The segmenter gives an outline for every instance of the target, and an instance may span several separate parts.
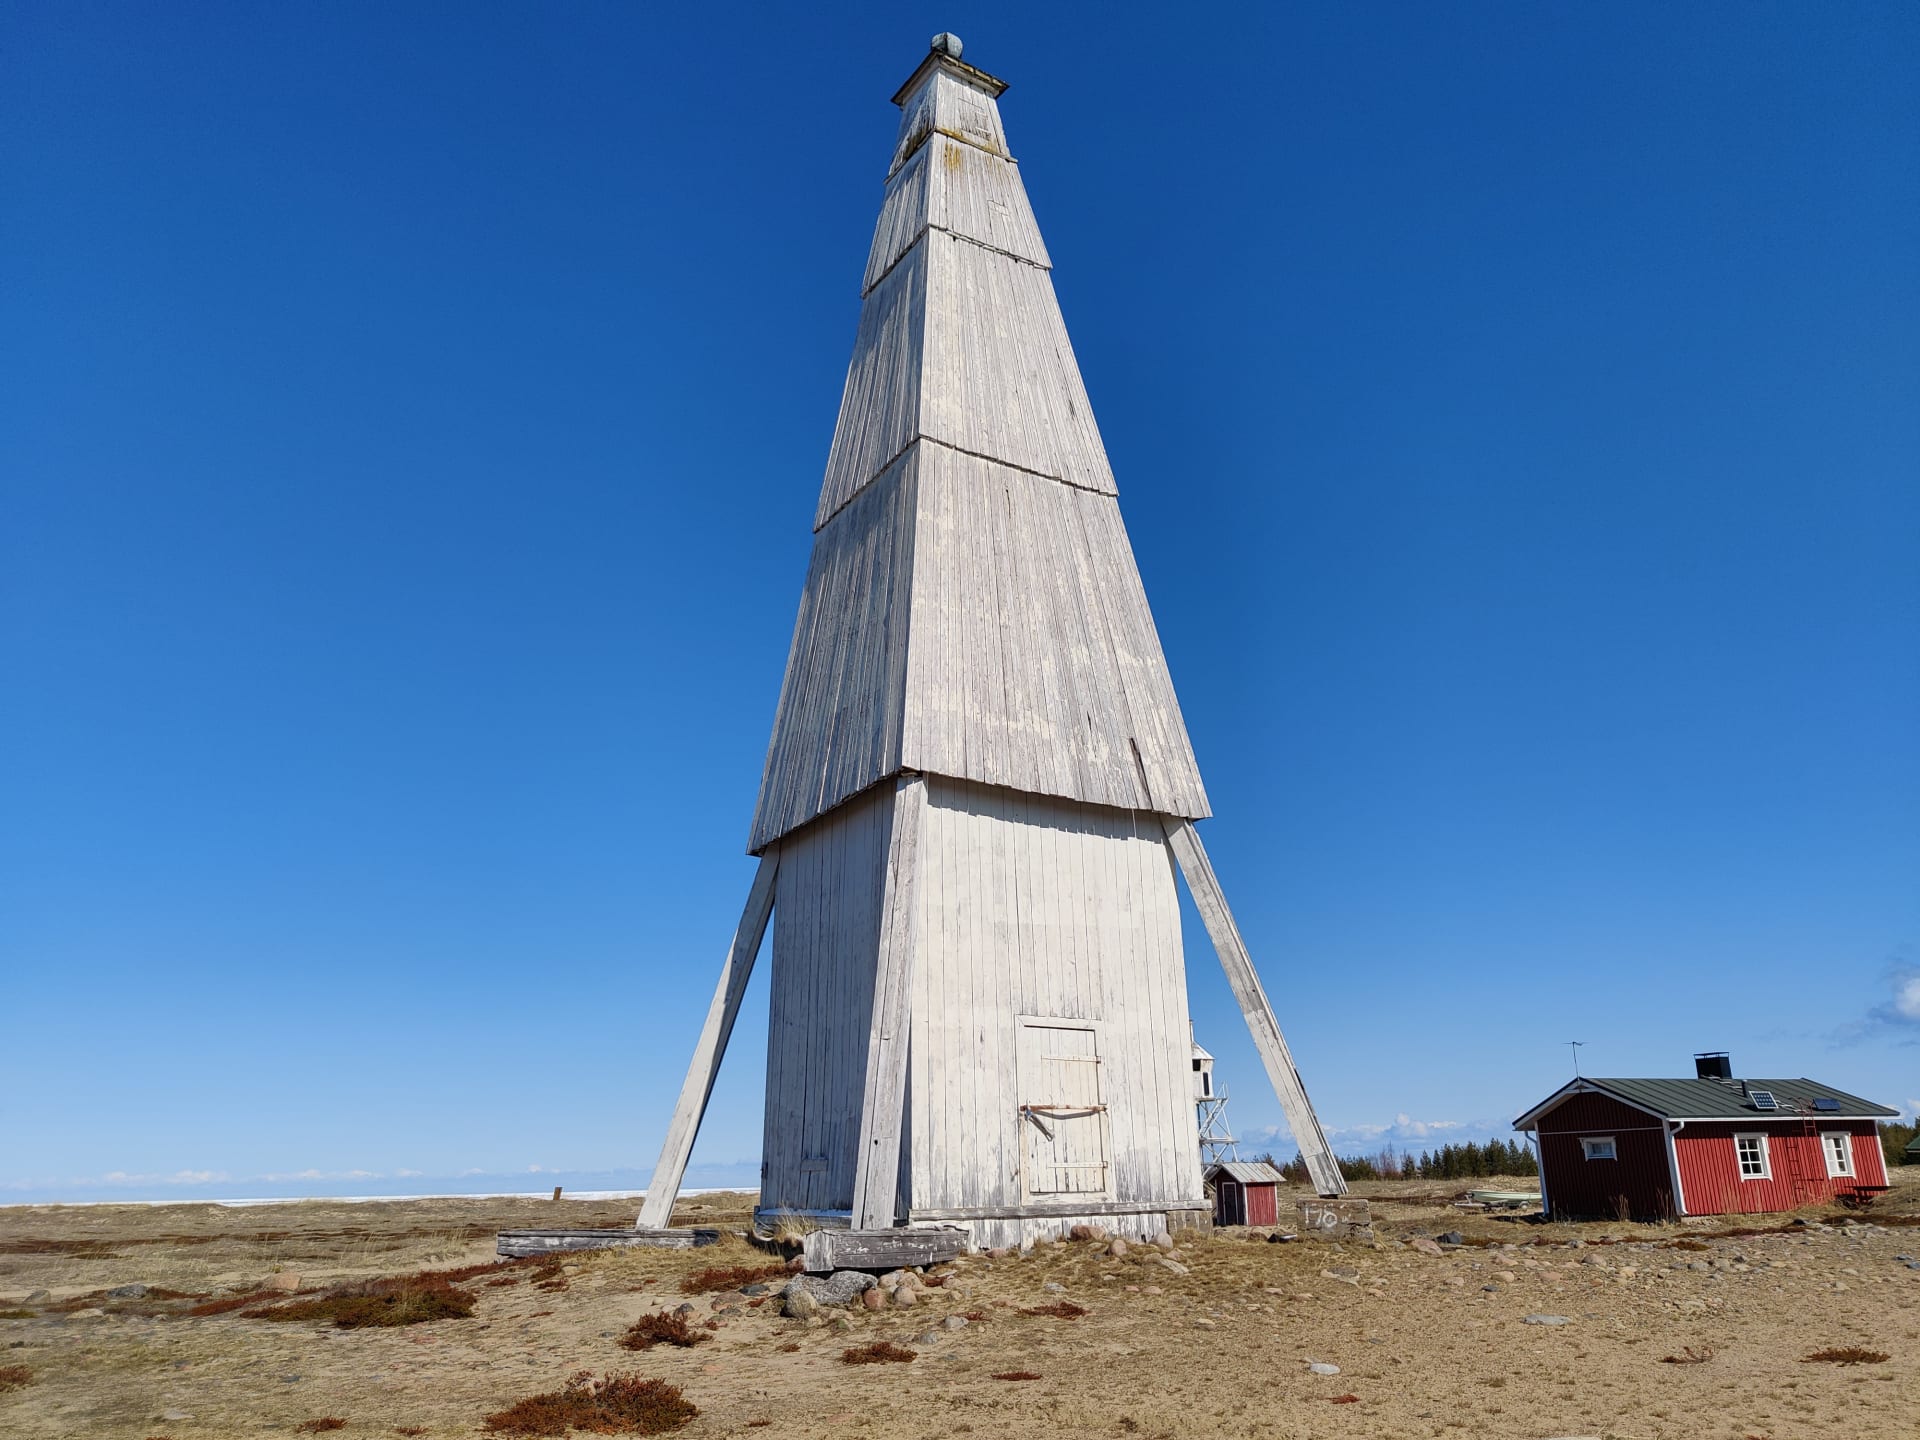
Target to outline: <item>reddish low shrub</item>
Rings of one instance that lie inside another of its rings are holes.
[[[34,1381],[33,1371],[23,1365],[0,1366],[0,1394],[24,1387]]]
[[[880,1341],[864,1346],[847,1348],[841,1355],[842,1364],[859,1365],[878,1363],[906,1363],[915,1359],[917,1352],[898,1346],[886,1341]]]
[[[758,1266],[711,1267],[697,1271],[683,1278],[680,1286],[682,1293],[691,1295],[739,1288],[745,1285],[786,1276],[788,1272],[784,1264]]]
[[[563,1436],[573,1429],[595,1434],[662,1434],[685,1425],[699,1413],[698,1407],[684,1397],[681,1389],[664,1381],[629,1375],[610,1375],[596,1382],[589,1371],[579,1371],[567,1381],[563,1389],[530,1397],[487,1417],[483,1428],[487,1433],[523,1436]]]
[[[1802,1363],[1830,1363],[1842,1365],[1869,1364],[1883,1363],[1891,1357],[1886,1353],[1855,1347],[1823,1349],[1803,1357]]]
[[[670,1311],[646,1315],[635,1321],[619,1339],[618,1345],[631,1350],[643,1351],[661,1343],[684,1348],[711,1340],[711,1335],[693,1328],[685,1316]]]
[[[346,1428],[348,1422],[343,1417],[327,1416],[305,1421],[295,1426],[295,1433],[323,1433]]]
[[[1057,1301],[1048,1304],[1021,1308],[1019,1313],[1023,1315],[1064,1319],[1077,1319],[1089,1313],[1085,1308],[1069,1301]]]
[[[471,1318],[476,1298],[429,1271],[410,1277],[381,1279],[341,1287],[310,1299],[246,1310],[245,1317],[275,1321],[326,1320],[343,1329],[402,1326],[446,1319]]]
[[[1037,1380],[1043,1378],[1039,1373],[1021,1370],[1005,1372],[999,1372],[992,1374],[991,1378],[1001,1381],[1016,1382]]]

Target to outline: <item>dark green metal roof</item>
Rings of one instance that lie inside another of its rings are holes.
[[[1814,1118],[1861,1117],[1897,1117],[1898,1111],[1803,1077],[1791,1079],[1752,1079],[1727,1081],[1714,1079],[1632,1079],[1588,1078],[1588,1083],[1669,1119],[1763,1119],[1800,1118],[1802,1113]],[[1778,1110],[1759,1110],[1749,1097],[1751,1091],[1770,1091],[1778,1102]],[[1838,1110],[1815,1110],[1813,1100],[1827,1097],[1838,1103]]]

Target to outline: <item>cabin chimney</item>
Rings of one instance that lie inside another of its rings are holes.
[[[1696,1076],[1703,1079],[1732,1080],[1732,1072],[1728,1052],[1701,1052],[1695,1054]]]

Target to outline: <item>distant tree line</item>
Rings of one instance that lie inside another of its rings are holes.
[[[1889,1166],[1907,1163],[1905,1155],[1906,1146],[1911,1143],[1920,1127],[1908,1122],[1881,1123],[1878,1127],[1886,1161]]]
[[[1538,1164],[1531,1149],[1522,1142],[1494,1139],[1484,1143],[1447,1144],[1437,1149],[1416,1154],[1387,1147],[1374,1156],[1336,1157],[1343,1177],[1350,1181],[1386,1179],[1446,1180],[1495,1176],[1537,1176]],[[1303,1158],[1297,1155],[1281,1165],[1270,1154],[1264,1158],[1279,1169],[1289,1182],[1305,1184],[1311,1179]]]

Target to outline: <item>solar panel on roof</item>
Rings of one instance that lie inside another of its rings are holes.
[[[1756,1109],[1760,1110],[1771,1111],[1778,1108],[1776,1099],[1772,1092],[1764,1090],[1752,1090],[1749,1094],[1749,1098]]]
[[[1838,1100],[1831,1097],[1816,1097],[1812,1103],[1815,1111],[1836,1112],[1841,1108]]]

